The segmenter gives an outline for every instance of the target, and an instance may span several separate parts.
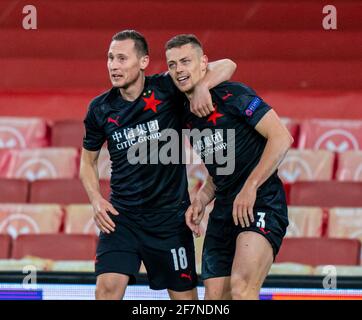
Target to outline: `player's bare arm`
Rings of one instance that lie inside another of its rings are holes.
[[[259,133],[267,139],[266,145],[258,164],[250,174],[243,187],[235,199],[233,207],[233,217],[235,225],[237,225],[239,221],[242,227],[249,226],[253,221],[253,208],[256,198],[257,190],[275,171],[285,156],[288,150],[293,143],[293,139],[286,127],[282,123],[276,113],[270,109],[258,123],[255,128]]]
[[[97,164],[100,150],[96,151],[89,151],[83,148],[82,151],[80,167],[80,177],[94,210],[94,219],[97,226],[102,232],[109,233],[114,231],[115,225],[108,213],[118,215],[118,213],[112,205],[101,195],[99,181],[98,169]]]
[[[211,96],[209,90],[214,87],[223,82],[230,80],[236,69],[237,65],[232,60],[228,59],[223,59],[208,63],[207,70],[205,77],[201,79],[195,87],[192,98],[190,101],[190,109],[193,113],[199,117],[203,117],[208,115],[215,110],[214,109]]]
[[[204,183],[198,192],[195,198],[192,202],[187,211],[185,215],[186,223],[196,236],[200,236],[199,226],[204,215],[206,206],[214,199],[215,191],[215,186],[211,176],[208,176]]]

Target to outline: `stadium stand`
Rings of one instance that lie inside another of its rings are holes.
[[[310,119],[302,122],[300,126],[299,141],[299,148],[304,149],[311,149],[316,150],[323,149],[335,152],[345,152],[349,150],[360,150],[362,145],[362,121],[354,120],[346,121],[338,120]]]
[[[82,203],[89,203],[88,197],[80,180],[78,179],[52,179],[48,180],[39,180],[32,183],[30,187],[30,195],[29,199],[30,203],[59,203],[63,204]],[[109,197],[110,193],[110,189],[109,180],[100,180],[100,186],[102,194],[107,198]]]
[[[45,258],[55,260],[93,260],[95,255],[96,245],[96,236],[90,235],[75,235],[53,234],[48,234],[34,235],[29,234],[25,235],[20,235],[13,243],[13,249],[11,254],[11,258],[16,259],[20,259],[29,256],[33,256],[41,258]]]
[[[330,180],[333,178],[334,160],[334,153],[326,150],[306,150],[290,149],[285,158],[279,167],[278,171],[280,177],[284,183],[292,183],[298,181],[317,181]]]
[[[20,178],[32,181],[42,179],[74,178],[77,174],[78,150],[71,148],[39,148],[35,149],[8,150],[2,158],[0,165],[0,177],[13,178]]]
[[[6,204],[0,203],[0,234],[8,234],[14,239],[23,234],[30,234],[53,233],[55,234],[60,232],[63,219],[63,211],[60,205],[56,204],[47,205],[19,204]]]
[[[362,181],[362,151],[346,151],[348,152],[338,153],[338,167],[336,175],[336,179],[340,181]]]
[[[362,206],[362,183],[354,182],[324,181],[315,181],[311,182],[297,182],[291,185],[290,189],[289,200],[290,205],[299,206],[309,206],[332,207],[357,207]]]
[[[49,134],[47,125],[46,120],[39,118],[13,117],[0,117],[0,149],[29,148],[33,148],[44,147],[49,144]]]
[[[333,208],[329,210],[328,233],[328,237],[339,238],[345,238],[358,239],[362,241],[362,208]]]
[[[0,259],[6,259],[10,257],[11,243],[11,238],[9,235],[5,234],[0,234]]]
[[[84,133],[84,129],[83,122],[78,120],[59,120],[54,123],[52,127],[51,145],[55,147],[65,147],[82,148],[82,140]]]
[[[0,178],[0,203],[24,203],[28,202],[29,192],[29,183],[27,180],[17,179],[8,179]]]
[[[302,207],[288,206],[289,225],[287,231],[286,237],[322,237],[323,233],[324,212],[322,208],[318,207]]]
[[[93,219],[94,213],[92,206],[88,204],[72,204],[74,205],[69,205],[65,207],[65,223],[64,232],[67,234],[99,234],[99,229],[97,228]]]
[[[361,242],[359,240],[345,239],[321,238],[286,238],[283,242],[278,255],[276,259],[276,263],[291,262],[305,264],[315,266],[324,264],[337,265],[359,265],[360,263]]]
[[[22,10],[22,1],[1,0],[0,12],[9,14],[0,23],[0,42],[7,45],[0,46],[0,71],[7,76],[0,79],[0,259],[8,258],[19,259],[29,255],[50,259],[88,259],[89,265],[81,266],[78,270],[88,270],[94,256],[97,230],[92,220],[93,212],[78,176],[79,154],[83,132],[82,122],[90,100],[109,88],[105,53],[112,35],[119,30],[132,27],[144,33],[151,47],[151,60],[147,74],[165,71],[164,44],[170,37],[178,33],[195,33],[203,43],[210,60],[227,57],[236,61],[238,68],[233,79],[251,86],[278,112],[294,138],[294,144],[278,172],[285,185],[289,207],[290,223],[284,243],[272,271],[279,274],[322,274],[320,264],[347,264],[354,269],[360,262],[362,187],[362,74],[362,47],[360,43],[362,22],[354,0],[337,0],[340,32],[327,32],[321,28],[321,6],[319,2],[306,0],[290,2],[279,0],[265,1],[242,1],[238,0],[212,1],[208,4],[187,0],[166,5],[162,0],[136,2],[111,0],[106,2],[73,0],[71,16],[68,1],[31,1],[42,15],[40,28],[35,32],[19,29],[19,14]],[[196,163],[187,165],[190,196],[194,196],[206,177],[206,167]],[[99,171],[104,197],[109,197],[110,160],[107,150],[103,147],[99,159]],[[202,236],[195,240],[197,267],[201,272]],[[209,204],[201,226],[204,235],[213,204]],[[48,159],[53,165],[32,164],[23,168],[28,160]],[[69,265],[59,263],[53,270],[65,270]],[[48,270],[49,266],[36,260],[32,263]],[[192,6],[192,11],[185,17],[185,6]],[[15,239],[12,254],[9,234]],[[337,269],[346,276],[352,269]],[[151,19],[156,15],[162,19]],[[235,42],[244,44],[236,47]]]

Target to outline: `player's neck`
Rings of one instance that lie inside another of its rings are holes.
[[[144,89],[145,77],[144,73],[137,78],[137,80],[126,88],[120,88],[120,93],[123,99],[127,101],[133,101],[137,99],[141,94]]]
[[[201,85],[201,84],[204,80],[206,73],[207,72],[204,72],[201,77],[196,84],[192,87],[190,91],[186,92],[184,93],[190,102],[194,94],[195,88],[197,85]]]
[[[189,101],[193,100],[192,99],[193,93],[193,91],[191,92],[185,92],[185,94]]]

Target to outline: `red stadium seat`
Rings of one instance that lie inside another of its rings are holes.
[[[11,257],[14,259],[21,259],[27,256],[32,256],[55,260],[93,260],[95,256],[97,239],[97,236],[87,235],[44,234],[42,235],[20,235],[14,242]]]
[[[324,215],[323,209],[318,207],[303,207],[289,206],[288,209],[289,225],[287,229],[286,237],[321,237],[323,229]]]
[[[221,2],[208,2],[206,7],[204,2],[195,2],[186,20],[184,13],[184,3],[176,2],[171,2],[166,5],[164,1],[158,0],[150,2],[146,1],[141,3],[130,1],[123,4],[120,12],[118,2],[110,1],[100,6],[98,2],[89,2],[85,8],[83,1],[76,1],[72,7],[72,15],[69,15],[69,9],[65,0],[60,0],[53,3],[39,1],[35,1],[38,12],[47,12],[42,21],[42,27],[46,30],[58,29],[61,25],[65,30],[89,27],[93,29],[113,29],[121,23],[122,26],[133,26],[137,29],[146,30],[164,29],[168,26],[181,30],[215,30],[235,29],[278,30],[290,29],[295,30],[321,30],[321,9],[320,2],[312,1],[296,1],[292,6],[284,1],[260,1],[256,7],[254,2],[229,0]],[[342,11],[344,18],[341,22],[343,30],[359,30],[360,26],[359,14],[354,1],[338,1],[338,10]],[[18,28],[18,20],[16,15],[11,15],[1,24],[5,28],[14,29]],[[11,0],[1,0],[0,5],[1,12],[5,12],[7,5]],[[14,3],[13,7],[15,12],[21,12],[24,3]],[[73,48],[66,41],[63,50]],[[156,16],[161,19],[149,19]],[[92,46],[92,38],[88,38],[90,43]],[[307,22],[305,16],[309,18]]]
[[[354,182],[323,181],[318,181],[316,182],[297,182],[291,186],[289,201],[290,205],[301,206],[309,206],[332,207],[355,207],[362,206],[362,183]]]
[[[11,242],[11,237],[8,235],[4,234],[0,234],[0,259],[6,259],[10,258]]]
[[[53,121],[68,119],[76,119],[82,121],[86,113],[88,105],[92,98],[100,94],[105,89],[96,89],[90,90],[83,87],[81,90],[77,89],[53,91],[54,92],[36,91],[22,91],[15,94],[6,92],[0,92],[0,102],[2,115],[15,115],[25,117],[43,117]]]
[[[293,183],[297,181],[312,181],[331,180],[333,176],[334,155],[331,151],[323,150],[304,150],[290,149],[285,158],[279,167],[278,171],[280,177],[284,183]]]
[[[336,179],[340,181],[362,181],[362,151],[349,151],[342,153],[338,154],[338,167],[336,175]]]
[[[304,149],[315,149],[313,150],[325,149],[334,152],[345,152],[349,150],[362,150],[362,121],[354,120],[324,120],[316,119],[314,120],[306,120],[301,123],[299,139],[299,148]]]
[[[84,134],[84,129],[83,122],[78,120],[64,120],[60,121],[56,121],[52,127],[52,134],[51,145],[54,147],[67,147],[82,148],[82,141]]]
[[[338,90],[344,89],[353,90],[361,90],[362,76],[359,72],[346,73],[346,63],[340,60],[322,61],[315,60],[307,62],[303,61],[285,60],[272,60],[268,58],[250,60],[235,60],[238,66],[233,78],[246,83],[257,91],[261,89],[276,90],[287,90],[304,89],[325,90],[329,89]],[[0,69],[8,76],[0,78],[0,87],[7,89],[15,88],[21,91],[27,89],[38,91],[45,88],[49,90],[68,90],[85,86],[90,89],[106,88],[110,86],[104,58],[88,61],[81,58],[71,60],[62,58],[54,59],[33,58],[11,59],[5,61],[0,59]],[[163,59],[153,60],[147,70],[147,75],[166,71],[166,63]],[[30,83],[20,76],[26,67],[29,73],[37,73]],[[351,70],[362,68],[362,61],[352,59],[349,63]],[[60,73],[54,78],[54,70],[64,70],[71,67],[72,71]],[[55,81],[48,81],[51,77]]]
[[[84,203],[89,203],[89,199],[81,182],[79,179],[54,179],[50,180],[42,180],[34,181],[30,186],[30,203],[59,203],[63,204]],[[100,185],[103,196],[108,200],[110,193],[110,185],[109,181],[105,180],[100,180]]]
[[[34,148],[47,146],[49,142],[48,139],[48,134],[46,121],[44,119],[36,118],[5,117],[0,117],[0,149],[5,148],[9,149],[18,148]]]
[[[212,59],[223,57],[229,57],[233,59],[252,59],[269,57],[275,59],[303,59],[307,58],[326,59],[344,58],[348,59],[359,58],[362,54],[362,49],[358,47],[353,48],[343,45],[358,40],[358,34],[343,29],[343,34],[332,32],[325,34],[324,30],[282,30],[269,30],[273,26],[269,25],[263,31],[252,29],[247,30],[244,25],[241,29],[212,30],[212,39],[209,30],[192,29],[203,43],[206,54]],[[15,29],[0,30],[0,43],[8,43],[8,50],[0,50],[0,54],[7,55],[11,47],[13,56],[20,57],[32,56],[36,52],[38,58],[45,58],[57,56],[68,58],[83,56],[88,59],[99,59],[104,57],[104,48],[108,46],[113,30],[113,26],[106,30],[94,29],[91,35],[87,29],[45,29],[40,32],[27,35]],[[160,29],[148,28],[144,34],[152,45],[151,56],[151,61],[164,55],[164,43],[177,33],[183,33],[185,29],[184,25],[179,29],[167,29],[162,25]],[[245,46],[239,50],[235,50],[234,39],[240,39],[253,45]],[[30,39],[29,45],[25,48],[21,44]],[[337,47],[341,50],[328,50],[333,46]],[[84,53],[83,46],[87,46],[88,50]],[[47,43],[53,43],[52,47],[48,47]],[[205,6],[203,10],[210,8]],[[319,41],[323,36],[323,42]],[[70,53],[69,47],[73,48]],[[275,43],[280,44],[275,47]],[[302,46],[304,50],[299,50]]]
[[[351,108],[347,114],[344,110],[344,106],[355,103],[357,105],[362,103],[362,90],[349,91],[333,90],[316,90],[312,89],[298,90],[289,90],[286,88],[279,90],[270,90],[261,87],[255,88],[260,96],[277,111],[280,116],[301,119],[315,118],[342,119],[358,119],[362,118],[362,108]],[[105,86],[101,88],[64,89],[60,91],[52,92],[41,92],[35,91],[17,92],[16,95],[5,92],[0,92],[0,99],[1,111],[4,115],[36,117],[42,117],[53,120],[72,119],[83,120],[87,110],[87,107],[92,98],[102,93],[106,87],[106,79]],[[248,85],[253,86],[246,79],[234,77],[233,79],[241,81]],[[299,121],[298,123],[298,138],[294,140],[296,144],[299,139]],[[159,66],[160,70],[164,70],[163,64]],[[290,129],[292,134],[294,129]],[[293,108],[289,107],[293,104]],[[150,64],[153,65],[154,61]]]
[[[63,218],[63,212],[61,206],[53,204],[49,205],[15,204],[0,204],[0,234],[8,234],[12,237],[15,238],[22,234],[58,233],[60,230]]]
[[[280,251],[275,260],[276,263],[289,262],[306,264],[314,266],[321,265],[359,265],[360,263],[361,242],[359,240],[345,239],[319,238],[285,238],[280,249]]]
[[[28,202],[29,192],[29,183],[27,180],[17,179],[0,179],[0,203],[24,203]]]
[[[328,229],[328,236],[335,238],[356,238],[362,241],[362,208],[333,208],[329,210]]]
[[[283,185],[286,197],[287,204],[289,205],[290,203],[290,194],[291,184],[285,183]]]
[[[59,203],[63,204],[76,203],[85,203],[89,202],[87,195],[81,182],[79,179],[57,179],[55,180],[42,180],[34,181],[30,186],[30,203]]]
[[[65,220],[65,230],[64,230],[66,234],[99,234],[99,229],[97,228],[93,219],[94,214],[92,206],[87,204],[76,204],[74,205],[68,205],[65,209],[66,213]]]
[[[0,176],[8,178],[17,178],[26,179],[32,181],[40,179],[48,179],[71,178],[75,177],[77,174],[77,170],[78,150],[73,148],[44,148],[42,149],[9,150],[5,155],[0,164]]]
[[[316,90],[315,88],[300,90],[289,90],[286,88],[278,90],[262,90],[262,88],[258,91],[262,98],[276,110],[278,114],[284,117],[289,117],[298,121],[298,143],[300,136],[300,123],[301,119],[339,119],[343,120],[358,119],[362,119],[362,108],[349,108],[348,112],[345,111],[345,106],[354,104],[358,105],[362,105],[362,90],[346,90],[334,89],[331,87],[326,90]],[[293,104],[293,108],[289,107]],[[243,82],[245,80],[239,79]]]

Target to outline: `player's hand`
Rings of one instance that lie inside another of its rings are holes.
[[[241,227],[249,227],[254,221],[253,208],[255,203],[257,190],[256,187],[250,186],[245,184],[242,189],[236,197],[233,204],[233,219],[236,226],[240,222]]]
[[[103,198],[93,200],[92,204],[94,211],[94,220],[98,228],[103,232],[108,234],[115,231],[115,224],[110,217],[109,214],[118,215],[120,214],[116,211],[116,209],[112,206],[113,205]]]
[[[214,111],[214,109],[210,92],[207,86],[202,84],[199,84],[195,86],[195,87],[192,98],[190,102],[190,109],[192,113],[199,117],[204,117],[208,115],[212,112]]]
[[[195,199],[191,204],[187,210],[185,214],[186,223],[196,237],[199,237],[201,234],[200,228],[200,224],[205,212],[205,207],[202,202],[198,199]]]

